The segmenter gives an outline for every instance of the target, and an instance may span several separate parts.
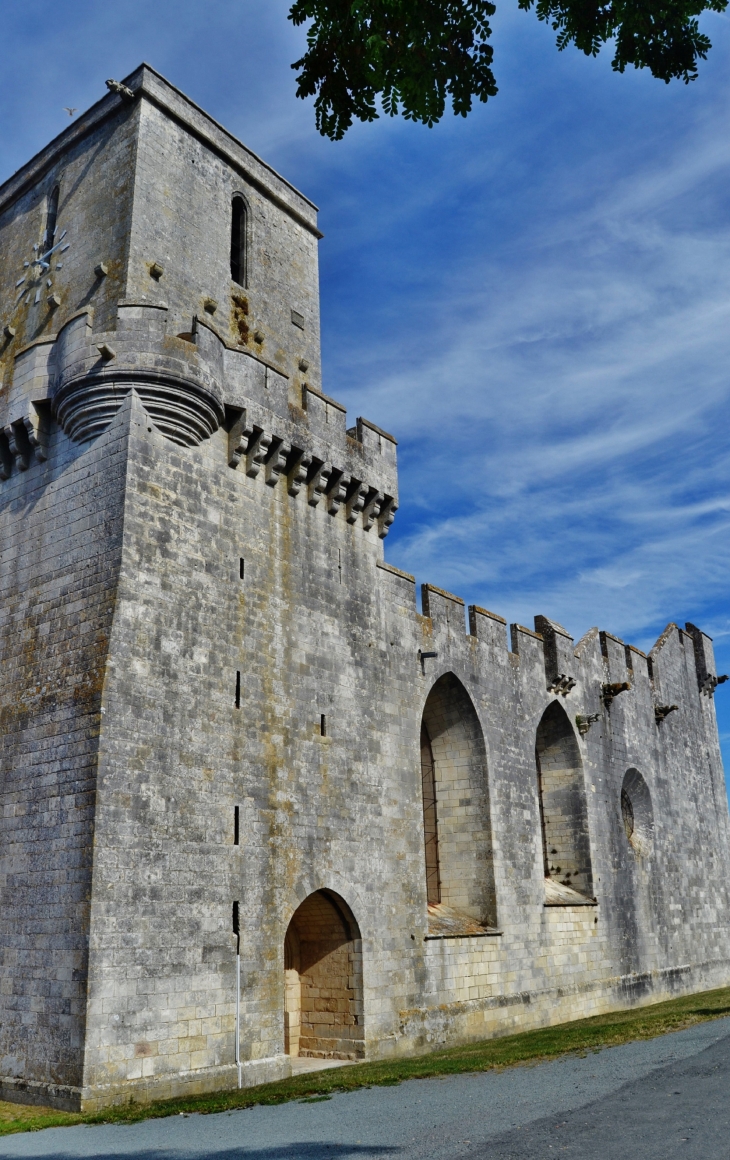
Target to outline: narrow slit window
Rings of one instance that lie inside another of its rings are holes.
[[[234,808],[234,845],[238,846],[240,843],[240,812],[239,807],[237,804]]]
[[[231,279],[240,286],[247,286],[247,260],[246,245],[247,223],[247,212],[244,200],[240,195],[235,195],[232,200],[231,233],[231,252],[230,257]]]
[[[240,579],[243,580],[244,578],[245,567],[245,563],[244,558],[240,558]]]
[[[237,671],[236,676],[235,699],[235,707],[240,709],[241,691],[241,676],[240,671]]]
[[[321,713],[320,722],[320,733],[323,738],[327,735],[326,726],[326,715]]]
[[[59,188],[57,185],[48,197],[44,241],[45,246],[50,248],[53,244],[56,229],[59,200]]]

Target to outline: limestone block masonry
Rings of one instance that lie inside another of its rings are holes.
[[[375,1058],[428,1050],[725,984],[730,977],[728,810],[713,701],[717,677],[710,639],[697,627],[669,625],[649,656],[596,628],[578,642],[547,616],[510,630],[499,616],[426,584],[418,612],[414,578],[383,562],[383,543],[398,508],[396,440],[365,418],[348,427],[344,408],[323,392],[320,367],[316,208],[150,67],[143,64],[0,188],[0,755],[0,1097],[79,1109],[254,1083],[289,1075],[292,1057]]]

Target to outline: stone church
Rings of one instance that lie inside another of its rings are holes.
[[[544,614],[527,628],[425,583],[418,606],[414,577],[385,562],[383,544],[398,509],[396,445],[385,414],[349,423],[343,406],[323,390],[320,365],[316,206],[151,68],[142,65],[0,187],[0,1097],[76,1109],[247,1085],[286,1076],[310,1060],[372,1059],[426,1051],[726,984],[730,978],[728,809],[713,698],[718,683],[711,641],[699,627],[668,625],[649,655],[597,628],[578,641]]]

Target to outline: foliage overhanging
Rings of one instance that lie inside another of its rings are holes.
[[[297,70],[297,97],[314,97],[316,125],[322,135],[339,141],[355,120],[374,121],[379,115],[379,103],[384,112],[433,126],[443,115],[449,100],[455,114],[467,116],[475,99],[483,103],[496,94],[490,21],[496,6],[488,0],[295,0],[288,15],[295,25],[311,22],[307,31],[307,52],[291,66]],[[595,56],[607,41],[614,41],[613,69],[623,73],[627,67],[648,68],[657,79],[690,81],[696,79],[699,59],[705,59],[712,43],[699,29],[698,17],[706,10],[725,11],[727,0],[535,0],[518,0],[520,9],[534,8],[539,19],[552,25],[560,51],[573,44],[587,55]]]

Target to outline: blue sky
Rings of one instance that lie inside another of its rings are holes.
[[[317,136],[311,106],[295,99],[291,63],[302,51],[305,33],[286,22],[288,3],[277,0],[117,0],[5,1],[0,79],[0,178],[5,178],[68,123],[63,105],[85,108],[103,95],[105,78],[125,76],[144,58],[287,176],[320,206],[324,390],[397,435],[401,468],[401,508],[385,547],[390,562],[528,626],[536,612],[552,616],[579,638],[594,623],[647,650],[670,620],[697,622],[714,637],[720,671],[730,671],[730,443],[726,429],[730,388],[730,18],[710,13],[702,22],[715,45],[695,84],[666,86],[643,73],[612,74],[609,54],[591,61],[571,49],[558,55],[550,29],[504,2],[493,23],[499,95],[465,120],[449,115],[433,131],[394,119],[354,128],[340,144]],[[730,683],[716,697],[727,765],[730,769]]]

